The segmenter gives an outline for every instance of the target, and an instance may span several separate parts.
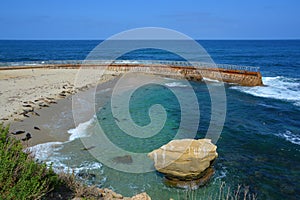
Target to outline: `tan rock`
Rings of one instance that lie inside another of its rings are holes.
[[[123,197],[122,195],[118,194],[115,192],[109,189],[105,188],[103,191],[102,195],[104,200],[116,200],[120,199],[127,200],[151,200],[150,196],[145,193],[146,192],[138,194],[132,197]]]
[[[172,179],[164,178],[164,183],[169,186],[174,187],[182,188],[187,189],[197,189],[201,186],[205,185],[210,179],[214,174],[214,169],[211,167],[205,170],[205,171],[201,173],[201,177],[197,179],[193,180],[187,180]]]
[[[150,196],[148,195],[144,192],[145,193],[141,193],[136,195],[131,198],[131,200],[151,200]]]
[[[212,143],[210,139],[201,139],[197,140],[191,139],[184,139],[180,140],[174,140],[156,150],[155,150],[147,155],[154,161],[154,165],[157,170],[162,173],[165,174],[168,179],[189,180],[193,180],[198,179],[202,176],[204,171],[211,166],[212,161],[216,159],[218,155],[216,151],[217,147]]]

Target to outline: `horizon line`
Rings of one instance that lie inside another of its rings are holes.
[[[95,38],[91,39],[86,38],[82,39],[77,38],[73,39],[59,38],[44,38],[46,39],[40,38],[35,39],[17,38],[0,38],[0,41],[9,41],[7,40],[14,41],[60,41],[58,40],[63,41],[104,41],[108,39],[99,39]],[[239,40],[249,41],[262,40],[284,40],[300,40],[300,38],[235,38],[205,38],[199,39],[201,38],[193,39],[194,40],[204,40],[217,41],[226,40],[230,41]]]

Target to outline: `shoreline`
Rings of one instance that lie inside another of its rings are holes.
[[[0,85],[1,83],[0,101],[1,105],[0,110],[0,123],[6,125],[10,124],[10,132],[19,134],[10,134],[19,139],[25,138],[26,133],[31,133],[32,139],[23,142],[25,146],[32,146],[43,143],[50,142],[55,142],[59,141],[64,142],[68,140],[68,135],[64,134],[51,134],[53,130],[66,132],[75,126],[72,117],[72,95],[88,92],[94,89],[94,87],[101,89],[109,87],[116,77],[113,73],[104,75],[100,77],[94,76],[87,76],[76,82],[76,86],[73,84],[80,69],[52,69],[47,68],[43,69],[34,69],[6,70],[0,71]],[[50,127],[49,125],[53,122],[57,123],[58,118],[61,123],[61,127]],[[93,69],[89,69],[88,73],[93,74]],[[23,133],[17,132],[22,131]]]
[[[47,106],[39,106],[35,105],[36,99],[31,99],[37,95],[29,95],[25,92],[21,99],[13,101],[10,105],[5,105],[5,101],[11,98],[11,93],[18,91],[22,90],[16,82],[27,80],[28,78],[27,74],[31,72],[26,71],[22,76],[23,70],[13,76],[11,72],[4,74],[0,72],[0,84],[5,83],[8,85],[15,82],[14,87],[9,87],[12,91],[4,96],[1,92],[1,104],[6,112],[1,113],[1,119],[7,115],[8,120],[0,120],[0,123],[4,123],[4,125],[10,125],[10,133],[22,130],[24,133],[16,135],[9,134],[21,141],[25,149],[40,144],[44,144],[50,142],[65,142],[69,140],[68,130],[75,128],[72,112],[72,97],[77,94],[84,95],[86,93],[104,90],[106,90],[112,86],[118,78],[115,74],[106,74],[98,80],[93,79],[82,84],[82,87],[69,93],[64,96],[58,95],[61,93],[61,89],[68,88],[64,86],[70,76],[74,75],[74,70],[67,69],[71,74],[61,81],[58,79],[51,91],[40,94],[45,100],[50,99],[54,103],[48,103]],[[83,186],[77,184],[80,189],[83,187],[92,194],[84,194],[87,195],[103,196],[101,199],[105,199],[152,200],[145,192],[137,194],[132,197],[125,197],[107,188],[102,189],[94,186]],[[59,189],[51,192],[47,195],[52,199],[51,195],[60,197],[65,196],[69,198],[70,193],[63,191],[69,186],[65,186],[66,188],[61,190]],[[26,105],[30,105],[29,102],[33,102],[31,108],[35,111],[27,113],[28,117],[20,116],[20,112],[24,112],[24,108],[30,108],[28,107],[24,107],[24,100]],[[54,75],[58,75],[57,72],[63,72],[59,69],[51,72],[52,69],[42,69],[41,73],[35,73],[38,74],[52,72],[50,73],[56,72]],[[32,138],[26,141],[22,141],[26,133],[30,133]],[[82,117],[83,122],[91,119],[91,116],[87,115]],[[76,191],[73,191],[73,199],[84,199],[86,198],[77,197]],[[45,88],[50,87],[51,82],[47,84],[42,84],[39,88]],[[10,110],[4,108],[11,105],[17,106],[17,108]],[[35,80],[36,76],[31,76],[35,81],[30,83],[41,84],[41,80],[37,81]],[[60,124],[59,127],[51,127],[50,124]],[[36,111],[39,114],[31,114]],[[37,85],[31,85],[32,88]],[[20,120],[13,120],[16,118]],[[35,92],[38,93],[39,89]]]

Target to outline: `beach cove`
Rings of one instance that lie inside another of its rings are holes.
[[[297,199],[299,180],[299,138],[298,134],[299,126],[299,92],[299,77],[297,73],[297,46],[290,42],[279,41],[275,42],[267,41],[253,42],[258,46],[265,46],[261,51],[250,42],[245,41],[237,42],[212,42],[204,42],[216,60],[221,63],[227,63],[260,66],[263,77],[264,87],[244,87],[236,85],[225,85],[227,97],[227,118],[220,138],[217,144],[219,156],[215,165],[216,173],[208,185],[195,191],[194,196],[202,196],[206,193],[213,193],[219,190],[220,182],[224,182],[232,188],[236,188],[238,184],[249,186],[250,190],[263,199],[280,199],[284,198]],[[164,199],[185,197],[185,191],[167,187],[163,184],[161,176],[155,173],[139,174],[124,173],[111,169],[87,154],[79,138],[73,133],[78,133],[88,139],[93,133],[97,119],[111,134],[110,139],[123,148],[136,151],[150,151],[166,143],[173,137],[180,118],[179,107],[171,93],[163,87],[151,85],[140,89],[133,98],[132,106],[134,120],[142,126],[150,122],[147,116],[149,105],[160,103],[168,110],[170,118],[165,129],[157,140],[150,140],[145,143],[124,137],[115,125],[116,120],[111,116],[110,104],[105,104],[105,94],[109,94],[112,85],[106,81],[106,88],[99,85],[98,98],[99,108],[107,108],[98,111],[96,120],[92,115],[86,117],[81,126],[75,127],[71,119],[73,114],[58,111],[68,111],[70,107],[63,108],[64,101],[71,102],[71,96],[64,97],[47,107],[34,110],[41,116],[32,116],[28,112],[29,118],[13,112],[22,112],[23,106],[19,96],[14,98],[12,117],[8,114],[0,117],[14,119],[18,117],[24,122],[13,121],[12,126],[19,124],[13,131],[22,130],[26,125],[32,133],[32,138],[28,141],[28,145],[36,147],[41,153],[39,159],[49,163],[53,162],[56,168],[62,170],[67,169],[68,166],[78,172],[88,172],[96,175],[96,178],[82,179],[83,182],[113,189],[118,193],[129,196],[145,191],[154,199]],[[205,82],[191,82],[201,106],[201,120],[196,138],[204,138],[209,123],[210,105]],[[23,87],[32,80],[24,79],[22,83],[13,78],[18,70],[5,77],[11,81],[4,80],[1,92],[10,89],[8,82],[13,85],[15,81],[21,84],[21,93],[28,91],[34,98],[25,99],[22,101],[33,101],[39,98],[29,87]],[[176,88],[184,94],[187,87],[181,80],[172,79],[164,79],[166,86]],[[43,88],[40,92],[46,97],[55,98],[63,91],[68,90],[63,88],[65,82],[58,87],[57,92],[50,95]],[[55,74],[63,80],[68,76],[58,72],[49,70],[45,74]],[[38,139],[41,132],[46,130],[51,137]],[[27,77],[31,77],[32,69],[24,72]],[[66,87],[70,87],[74,79],[70,78]],[[245,49],[241,52],[236,51],[238,45]],[[146,52],[140,52],[137,56],[146,56]],[[213,87],[218,87],[218,82],[212,82]],[[10,98],[5,98],[4,104],[9,103]],[[57,131],[60,127],[65,127],[61,133]],[[279,55],[284,55],[285,58],[277,59]],[[228,43],[237,45],[230,48]],[[151,99],[141,98],[141,94]],[[45,143],[45,145],[36,146],[36,144]],[[137,57],[136,52],[131,59]],[[34,129],[34,125],[42,130]],[[13,91],[9,97],[14,97]],[[73,134],[72,141],[68,141]],[[35,138],[40,140],[34,143]],[[125,163],[129,160],[120,160]],[[37,78],[48,77],[44,75]],[[40,72],[33,71],[39,74],[44,74]],[[83,92],[88,92],[87,87]],[[19,138],[25,138],[24,134]],[[3,110],[11,107],[6,106]],[[166,59],[169,55],[164,55]],[[40,125],[36,123],[42,121]],[[274,49],[275,44],[278,48]]]

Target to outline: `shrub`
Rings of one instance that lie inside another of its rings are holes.
[[[54,188],[54,186],[58,184],[58,176],[54,172],[51,167],[49,168],[44,164],[39,164],[35,162],[31,156],[23,151],[23,147],[21,142],[12,137],[9,137],[9,127],[5,127],[0,123],[0,199],[10,200],[11,199],[39,199],[48,192]]]

